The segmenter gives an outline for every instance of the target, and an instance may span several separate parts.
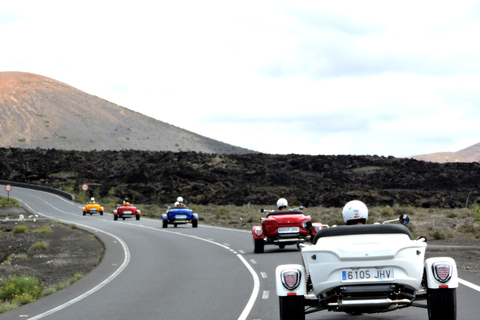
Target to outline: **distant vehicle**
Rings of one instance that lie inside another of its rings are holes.
[[[162,228],[167,228],[169,224],[173,224],[175,228],[180,224],[184,224],[191,223],[193,228],[197,228],[198,224],[198,214],[193,212],[192,210],[186,207],[178,207],[170,208],[170,206],[165,214],[162,214]]]
[[[412,238],[410,231],[403,225],[376,224],[378,225],[343,226],[325,228],[317,233],[311,245],[301,245],[302,264],[293,264],[281,265],[276,268],[276,290],[279,297],[280,320],[295,319],[304,320],[306,314],[324,310],[336,312],[343,312],[354,315],[365,313],[381,313],[412,306],[428,309],[428,320],[456,320],[456,289],[458,285],[457,267],[455,261],[449,257],[424,258],[427,245],[425,237]],[[405,224],[405,214],[396,220]]]
[[[264,253],[264,245],[276,245],[282,249],[287,245],[298,245],[310,240],[314,236],[317,231],[322,229],[323,225],[320,223],[311,223],[311,216],[306,216],[303,212],[303,207],[297,208],[298,209],[266,211],[262,209],[262,212],[267,212],[266,218],[261,218],[262,226],[253,226],[252,230],[254,245],[254,253]]]
[[[118,220],[120,218],[124,220],[127,218],[131,218],[135,217],[136,220],[140,220],[141,212],[141,211],[134,206],[130,204],[125,204],[120,206],[119,206],[115,209],[113,211],[114,220]]]
[[[92,215],[98,213],[101,215],[103,215],[104,211],[104,207],[100,206],[100,204],[96,203],[87,203],[82,209],[84,217],[87,213],[88,214]]]

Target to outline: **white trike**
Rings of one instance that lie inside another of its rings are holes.
[[[424,258],[427,245],[425,236],[413,240],[410,232],[405,226],[396,224],[376,224],[372,225],[330,227],[319,231],[310,245],[301,245],[301,253],[303,264],[293,264],[281,265],[276,268],[276,290],[279,297],[280,319],[305,319],[305,314],[323,310],[343,312],[353,314],[385,312],[412,306],[428,309],[428,320],[456,320],[456,289],[458,285],[457,267],[455,261],[449,257]]]

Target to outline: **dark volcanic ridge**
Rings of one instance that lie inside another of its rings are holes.
[[[479,195],[480,163],[434,163],[390,157],[370,156],[324,156],[249,154],[243,155],[211,154],[192,152],[113,151],[80,151],[4,148],[0,150],[0,179],[59,188],[72,187],[76,190],[81,190],[81,184],[88,183],[91,191],[104,196],[111,192],[120,199],[127,196],[137,203],[165,205],[172,203],[177,196],[182,196],[190,203],[198,204],[241,205],[250,204],[273,205],[279,197],[286,197],[290,202],[306,206],[341,207],[349,200],[360,199],[369,206],[404,205],[428,208],[432,207],[451,208],[469,206]]]

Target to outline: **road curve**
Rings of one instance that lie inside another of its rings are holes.
[[[0,319],[133,319],[250,319],[255,320],[278,319],[278,299],[275,293],[274,269],[278,264],[301,263],[299,252],[292,246],[283,250],[267,246],[264,254],[254,254],[251,232],[200,225],[196,230],[187,225],[162,230],[160,221],[151,219],[113,221],[112,215],[94,216],[82,216],[80,205],[48,193],[15,187],[10,193],[10,197],[16,198],[29,210],[69,223],[73,223],[94,233],[106,246],[105,256],[97,268],[70,287],[33,303],[0,315]],[[463,282],[457,291],[458,319],[475,319],[480,312],[478,301],[480,281],[478,277],[458,270]],[[354,317],[359,320],[374,319],[428,319],[426,310],[412,307],[384,314],[377,314]],[[348,314],[324,312],[307,315],[307,319],[352,319]],[[0,195],[7,196],[4,187],[0,185]]]

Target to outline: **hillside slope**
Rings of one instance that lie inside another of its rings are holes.
[[[193,151],[209,153],[245,154],[255,152],[250,150],[223,143],[168,124],[133,111],[79,90],[60,82],[43,76],[20,72],[0,72],[0,147],[32,148],[74,150],[88,151],[93,150],[138,150],[161,151]]]
[[[431,162],[445,163],[454,162],[480,162],[480,143],[476,144],[456,152],[440,152],[428,154],[418,155],[410,157],[414,159],[419,160]]]

